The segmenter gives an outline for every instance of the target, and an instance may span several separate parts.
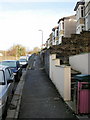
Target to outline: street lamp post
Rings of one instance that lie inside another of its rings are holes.
[[[42,32],[42,44],[41,48],[43,49],[43,30],[39,29],[41,30],[37,30]]]

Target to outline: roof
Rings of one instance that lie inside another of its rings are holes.
[[[71,15],[71,16],[64,17],[59,19],[58,23],[59,25],[60,21],[64,21],[64,19],[69,19],[75,17],[75,15]]]
[[[50,37],[47,39],[47,42],[50,38]]]
[[[86,3],[82,1],[78,1],[74,9],[74,11],[76,11],[79,5],[84,5]]]
[[[53,35],[52,34],[51,32],[49,36]]]
[[[56,26],[51,30],[54,31],[56,30],[54,29],[58,29],[58,26]]]
[[[3,70],[7,68],[9,66],[0,65],[0,70]]]

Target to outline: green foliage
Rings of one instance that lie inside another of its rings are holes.
[[[7,55],[10,56],[17,56],[15,57],[25,56],[26,54],[26,48],[21,45],[17,44],[18,45],[14,45],[7,51]]]

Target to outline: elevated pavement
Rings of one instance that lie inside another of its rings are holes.
[[[27,118],[74,118],[72,119],[76,118],[76,117],[69,107],[67,105],[62,99],[55,87],[45,72],[39,57],[37,55],[34,60],[33,65],[30,69],[27,70],[25,81],[24,87],[23,89],[21,102],[20,106],[18,119]]]

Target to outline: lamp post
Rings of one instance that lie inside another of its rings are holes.
[[[39,29],[41,30],[37,30],[42,32],[42,44],[41,48],[43,49],[43,30]]]

